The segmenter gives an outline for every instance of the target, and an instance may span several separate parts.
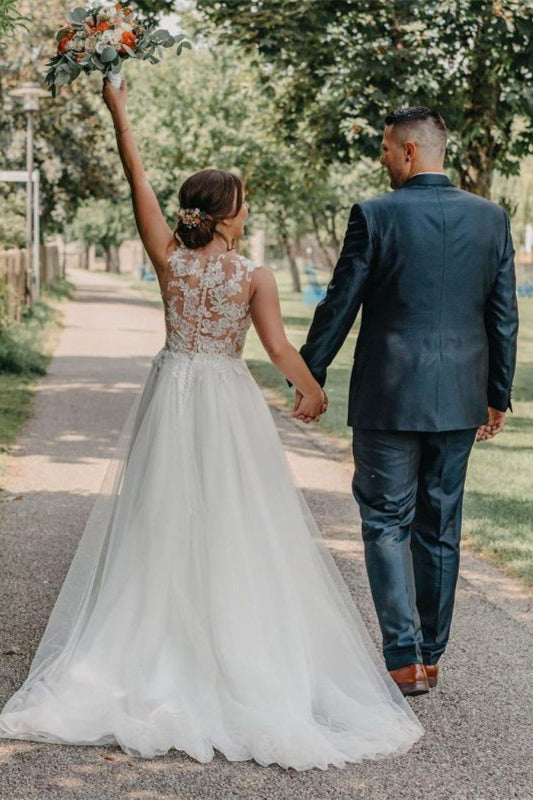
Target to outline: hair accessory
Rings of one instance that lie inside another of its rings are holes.
[[[190,228],[193,228],[199,225],[201,221],[207,219],[207,214],[203,211],[197,208],[192,209],[188,209],[180,208],[178,214],[179,219],[183,222],[184,225]]]

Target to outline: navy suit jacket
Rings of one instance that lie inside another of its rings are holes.
[[[413,176],[399,189],[352,207],[343,247],[325,297],[317,306],[307,339],[300,352],[320,385],[325,385],[327,368],[344,342],[362,305],[362,319],[354,356],[349,395],[348,425],[362,429],[440,431],[476,427],[487,422],[487,405],[503,411],[511,407],[511,387],[515,367],[518,324],[513,246],[507,212],[495,203],[456,188],[444,174],[427,173]]]

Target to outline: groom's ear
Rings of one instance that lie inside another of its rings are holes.
[[[415,156],[416,150],[416,145],[412,142],[408,141],[404,143],[404,153],[407,161],[413,161]]]

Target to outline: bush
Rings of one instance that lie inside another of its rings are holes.
[[[56,299],[68,298],[72,296],[75,286],[62,277],[56,279],[43,290],[43,298],[31,308],[24,308],[21,323],[11,323],[7,321],[5,313],[5,294],[0,287],[0,373],[6,374],[33,375],[45,375],[48,358],[40,350],[40,335],[45,326],[56,317],[57,313],[55,309],[45,301],[47,296]]]
[[[45,375],[47,359],[30,343],[22,325],[11,325],[0,329],[0,373],[34,374]]]

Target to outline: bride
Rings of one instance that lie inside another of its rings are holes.
[[[248,211],[239,177],[219,170],[204,170],[191,176],[181,187],[179,216],[175,234],[168,228],[143,168],[127,118],[125,81],[118,90],[106,82],[102,93],[114,121],[120,155],[131,189],[135,217],[142,241],[156,269],[164,305],[167,342],[155,358],[141,394],[124,426],[118,448],[75,554],[24,684],[8,701],[0,715],[0,737],[77,745],[118,745],[128,754],[149,759],[175,748],[206,764],[218,749],[230,761],[250,760],[300,770],[333,766],[406,752],[422,734],[421,726],[379,660],[350,595],[291,476],[270,411],[242,356],[246,333],[252,321],[271,360],[304,396],[294,415],[310,422],[324,412],[328,401],[284,331],[273,273],[236,253],[232,244],[241,236]]]

